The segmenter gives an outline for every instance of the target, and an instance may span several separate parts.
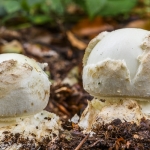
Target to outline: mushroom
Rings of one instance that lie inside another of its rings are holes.
[[[90,42],[85,52],[83,60],[83,86],[86,91],[95,98],[91,102],[89,101],[87,107],[83,113],[80,119],[79,126],[89,132],[96,124],[101,123],[108,123],[115,119],[119,118],[123,122],[125,121],[139,123],[142,117],[147,118],[150,116],[150,32],[142,29],[130,28],[124,28],[126,29],[121,29],[110,32],[102,32]]]
[[[35,144],[39,142],[44,138],[52,136],[54,134],[58,134],[58,130],[61,128],[60,123],[59,117],[54,114],[48,112],[43,110],[46,106],[49,100],[50,90],[50,86],[51,84],[46,74],[43,70],[47,64],[45,63],[41,64],[36,62],[36,61],[25,56],[20,54],[15,54],[1,54],[0,57],[0,148],[5,147],[4,143],[8,140],[5,135],[7,131],[7,138],[13,136],[15,137],[15,134],[19,133],[20,137],[26,139],[35,140]],[[16,149],[13,146],[18,147],[21,145],[14,145],[14,142],[11,146],[7,146],[11,149]],[[9,132],[9,137],[8,135]]]

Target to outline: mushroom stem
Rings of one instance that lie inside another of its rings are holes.
[[[15,125],[16,123],[16,121],[14,120],[12,121],[0,121],[0,128],[3,127],[10,126],[11,125]]]
[[[88,105],[86,109],[84,111],[80,119],[79,126],[85,130],[86,132],[91,131],[92,128],[98,124],[105,123],[109,123],[115,119],[119,119],[123,122],[127,121],[128,122],[133,122],[139,124],[141,118],[147,118],[147,116],[143,113],[141,108],[139,104],[136,100],[131,99],[127,98],[121,99],[113,99],[115,98],[104,100],[99,100],[95,98],[91,101],[88,101]]]
[[[139,99],[131,98],[127,98],[113,97],[107,98],[109,97],[105,98],[107,97],[101,97],[100,100],[100,106],[96,106],[94,107],[98,107],[100,108],[101,106],[101,109],[106,106],[114,105],[115,104],[119,105],[120,103],[122,106],[122,102],[126,100],[128,101],[133,100],[131,101],[136,101],[136,102],[139,106],[141,110],[141,111],[143,114],[144,115],[148,117],[150,117],[150,108],[149,110],[150,106],[150,102],[148,100],[144,99],[137,98]]]
[[[14,118],[16,117],[12,118],[8,117],[10,118],[0,118],[0,128],[12,126],[20,124],[20,122],[24,120],[25,118],[29,118],[30,119],[34,117],[34,115],[29,115],[31,116],[25,116]]]
[[[150,106],[150,102],[148,101],[143,100],[142,102],[142,100],[140,101],[139,99],[138,104],[139,104],[141,108],[143,113],[149,118],[150,118],[150,108],[149,110]]]
[[[52,113],[51,113],[44,110],[40,112],[30,117],[31,116],[19,119],[21,118],[19,118],[16,120],[16,124],[15,122],[4,122],[4,126],[5,125],[10,123],[10,125],[6,127],[1,127],[0,130],[0,144],[3,144],[6,148],[11,149],[22,149],[21,147],[26,144],[26,145],[30,143],[31,142],[38,146],[40,142],[41,142],[45,139],[49,139],[49,140],[53,139],[54,136],[58,136],[59,132],[62,128],[61,126],[61,122],[58,116]],[[17,134],[19,133],[18,141],[16,142],[13,141],[15,137],[16,133]],[[6,146],[5,143],[7,143],[8,139],[6,137],[6,133],[10,141],[10,145],[6,144]],[[24,139],[24,143],[18,142],[21,137],[23,141]],[[2,123],[1,121],[0,123]],[[13,148],[14,147],[16,148]]]

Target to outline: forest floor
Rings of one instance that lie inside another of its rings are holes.
[[[150,29],[150,24],[149,20],[144,20],[132,18],[123,22],[111,20],[109,19],[97,18],[91,22],[87,19],[82,20],[77,24],[70,28],[54,28],[32,27],[24,29],[14,30],[9,29],[5,27],[0,27],[0,53],[5,53],[10,52],[21,53],[25,55],[35,59],[40,62],[47,62],[48,66],[45,71],[49,76],[52,83],[51,89],[51,93],[49,103],[45,109],[58,115],[62,121],[63,131],[60,131],[60,135],[52,141],[46,140],[41,143],[40,142],[38,147],[34,148],[29,147],[29,149],[46,150],[90,150],[128,150],[126,149],[135,150],[146,150],[150,149],[150,120],[141,120],[141,124],[138,126],[135,124],[128,122],[123,123],[118,119],[108,124],[103,124],[98,127],[95,131],[96,134],[92,136],[83,133],[79,126],[69,121],[72,117],[76,114],[80,116],[87,105],[87,100],[92,100],[92,97],[83,89],[82,84],[82,59],[87,45],[91,39],[99,33],[106,30],[110,31],[121,28],[130,27],[136,27],[146,29]]]

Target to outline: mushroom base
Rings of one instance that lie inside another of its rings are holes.
[[[139,104],[134,100],[130,99],[112,100],[102,100],[94,99],[90,102],[91,101],[88,101],[88,105],[86,109],[84,111],[81,117],[79,122],[79,126],[86,132],[89,132],[99,124],[108,123],[109,123],[115,119],[119,119],[123,122],[127,121],[128,122],[133,122],[139,124],[141,118],[147,118],[147,116],[143,113],[141,108]]]
[[[14,120],[8,121],[0,121],[0,128],[10,126],[18,124],[17,123],[15,119]]]
[[[53,138],[58,136],[59,132],[62,128],[61,127],[61,122],[59,119],[59,117],[52,113],[46,111],[42,111],[37,114],[31,117],[27,117],[22,119],[17,119],[17,121],[15,125],[13,121],[12,124],[6,127],[1,127],[0,130],[0,149],[11,150],[22,149],[24,145],[25,146],[27,147],[31,144],[32,145],[34,145],[34,147],[38,147],[39,144],[45,140],[52,140]]]

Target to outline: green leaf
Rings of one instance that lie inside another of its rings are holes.
[[[6,15],[6,11],[3,6],[0,6],[0,17]]]
[[[99,11],[99,15],[108,16],[113,16],[115,15],[129,13],[127,12],[131,11],[132,8],[136,5],[137,1],[138,0],[108,0],[106,4],[105,5],[102,10]]]
[[[105,5],[107,2],[107,0],[85,0],[85,5],[88,13],[90,17],[94,17],[100,10],[101,12],[101,10]]]
[[[2,1],[1,3],[4,8],[5,8],[6,12],[10,14],[11,13],[13,13],[22,9],[21,8],[19,1],[15,0],[4,0],[6,1]]]
[[[80,7],[86,10],[85,1],[86,0],[74,0],[75,4],[79,5]]]
[[[27,3],[29,7],[33,7],[31,6],[38,4],[44,5],[44,1],[42,0],[26,0]]]
[[[28,12],[30,9],[30,7],[28,5],[26,0],[20,0],[20,4],[22,8],[22,11],[24,11]]]
[[[35,16],[30,16],[29,19],[35,24],[42,24],[50,21],[51,20],[49,16],[43,15],[33,15]]]
[[[144,4],[148,6],[150,6],[150,1],[148,0],[144,0]]]
[[[12,19],[18,16],[18,14],[16,13],[11,13],[9,14],[4,16],[1,20],[0,24],[3,24],[7,22],[7,21]]]
[[[63,2],[61,2],[65,5],[64,6],[68,5],[74,1],[70,0],[63,0]]]
[[[50,8],[49,3],[45,3],[44,5],[41,5],[41,9],[45,14],[49,14],[50,12]]]
[[[47,1],[50,5],[50,9],[55,13],[61,15],[65,14],[64,13],[64,11],[65,7],[64,9],[62,0],[47,0]]]

